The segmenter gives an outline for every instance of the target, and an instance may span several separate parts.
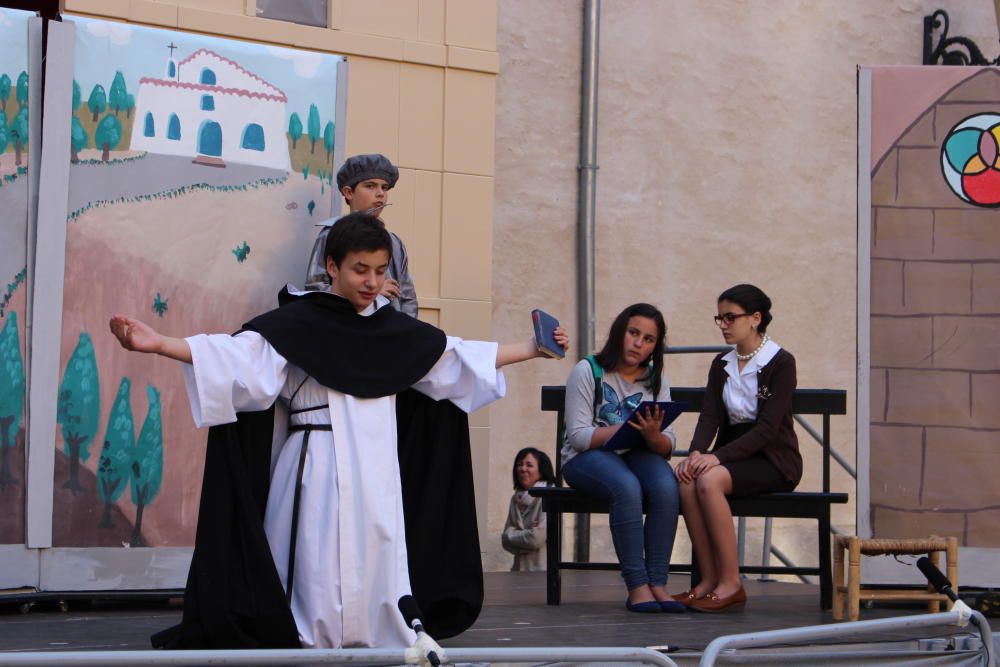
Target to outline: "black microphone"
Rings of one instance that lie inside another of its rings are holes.
[[[398,608],[408,626],[417,632],[424,632],[420,618],[421,613],[418,605],[415,599],[412,595],[404,595],[398,599]]]
[[[927,579],[930,584],[939,592],[944,594],[951,600],[956,603],[959,599],[957,595],[952,589],[952,584],[942,572],[932,563],[928,557],[922,557],[917,560],[916,566]]]
[[[397,605],[399,610],[405,621],[418,635],[422,634],[426,634],[420,619],[421,612],[418,603],[412,595],[404,595],[399,598]],[[427,652],[426,658],[433,667],[439,667],[441,663],[435,651],[431,650]]]

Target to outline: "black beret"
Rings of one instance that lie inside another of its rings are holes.
[[[390,188],[394,187],[399,177],[398,169],[382,154],[365,154],[349,157],[337,172],[337,178],[338,190],[342,191],[345,186],[353,187],[359,183],[366,180],[376,178],[384,180],[388,183]]]

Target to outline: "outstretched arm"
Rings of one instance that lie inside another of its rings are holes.
[[[538,348],[533,337],[527,341],[519,343],[501,344],[497,352],[496,369],[507,365],[545,356]],[[562,327],[557,327],[553,333],[554,340],[565,350],[569,349],[569,336]]]
[[[119,314],[113,316],[109,323],[111,331],[125,350],[156,354],[190,364],[193,360],[189,344],[185,339],[164,336],[143,322]]]

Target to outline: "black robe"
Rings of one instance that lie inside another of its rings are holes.
[[[358,315],[348,301],[325,292],[294,296],[282,291],[281,307],[247,322],[243,329],[257,331],[284,357],[329,388],[365,399],[396,394],[397,437],[411,589],[422,611],[425,629],[438,639],[458,635],[474,623],[483,603],[483,581],[476,518],[467,415],[449,401],[437,401],[408,388],[422,378],[444,353],[446,337],[440,330],[386,307],[367,317]],[[215,648],[299,648],[298,633],[267,543],[263,525],[269,483],[274,407],[263,412],[240,413],[236,422],[210,428],[194,552],[187,582],[182,623],[152,636],[153,647],[176,649]]]

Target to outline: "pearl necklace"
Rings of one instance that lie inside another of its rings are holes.
[[[749,353],[745,354],[736,353],[736,356],[739,361],[747,361],[753,358],[766,344],[770,339],[768,335],[765,334],[762,339],[761,343],[756,349]]]

